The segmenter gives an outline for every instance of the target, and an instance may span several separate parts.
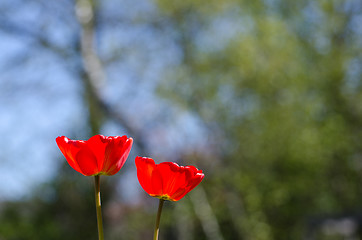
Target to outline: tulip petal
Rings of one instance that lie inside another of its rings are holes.
[[[177,180],[171,192],[170,191],[170,195],[173,201],[176,201],[180,199],[188,193],[188,191],[186,191],[186,187],[188,184],[189,179],[188,177],[187,170],[184,168],[186,167],[180,167],[179,171],[179,175],[177,178]]]
[[[168,194],[168,195],[172,194],[173,190],[180,180],[181,174],[181,169],[179,165],[175,163],[171,162],[164,162],[157,165],[157,167],[161,175],[162,180],[163,184],[162,188],[164,193]]]
[[[175,193],[170,196],[171,200],[173,201],[177,201],[184,197],[188,192],[185,188],[179,188]]]
[[[185,195],[192,190],[203,180],[204,176],[205,175],[201,173],[197,173],[195,176],[190,178],[188,183],[186,187],[184,188],[186,192],[183,196],[176,196],[174,197],[178,200],[180,199]]]
[[[85,143],[82,141],[75,141],[71,140],[64,136],[62,136],[56,138],[56,141],[59,148],[65,157],[69,165],[75,170],[81,173],[83,172],[80,169],[78,164],[75,159],[76,159],[76,155],[79,151],[84,145]]]
[[[107,146],[110,142],[110,139],[102,135],[94,135],[96,136],[92,136],[86,143],[88,147],[92,152],[97,161],[97,168],[98,172],[101,172],[102,168],[103,168],[105,152]]]
[[[184,196],[199,184],[202,180],[204,176],[204,174],[196,168],[193,166],[188,166],[184,167],[180,167],[180,177],[178,177],[178,179],[177,183],[172,191],[170,196],[173,201],[177,201],[184,197]]]
[[[93,153],[88,147],[84,147],[77,153],[76,158],[77,161],[82,174],[86,176],[90,176],[95,175],[99,173],[98,169],[98,165],[97,160]]]
[[[147,193],[152,194],[153,194],[152,183],[151,184],[152,174],[155,167],[155,162],[150,158],[139,157],[137,156],[135,160],[136,165],[137,169],[137,177],[141,186]]]
[[[161,196],[165,193],[163,189],[163,182],[162,173],[160,170],[159,165],[156,165],[152,172],[151,180],[151,184],[152,192],[151,196]]]
[[[101,171],[106,173],[108,175],[113,175],[117,173],[123,166],[130,152],[132,146],[133,140],[132,138],[127,138],[127,136],[121,136],[123,137],[116,136],[118,137],[113,137],[112,141],[109,142],[105,150],[105,157],[103,167]]]

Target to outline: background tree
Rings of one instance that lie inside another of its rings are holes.
[[[362,101],[361,80],[361,20],[362,6],[359,1],[220,1],[99,1],[93,0],[65,1],[18,1],[0,3],[0,31],[4,39],[4,54],[0,62],[2,68],[0,105],[11,105],[11,111],[26,113],[27,108],[45,115],[42,121],[41,114],[13,123],[28,134],[17,135],[25,139],[32,138],[40,128],[39,141],[52,142],[57,134],[84,139],[96,133],[133,136],[136,144],[132,154],[151,156],[160,161],[177,161],[183,164],[195,164],[206,173],[205,181],[177,206],[167,204],[162,221],[161,239],[330,239],[361,238],[361,141]],[[59,168],[58,174],[27,198],[16,202],[3,202],[0,218],[0,237],[7,239],[96,239],[91,183],[81,180],[65,166]],[[140,192],[129,190],[139,187],[131,175],[134,165],[131,157],[118,176],[104,182],[105,225],[106,239],[144,239],[151,236],[156,203]],[[337,225],[329,232],[328,219],[348,219],[348,224]],[[2,151],[1,160],[6,163],[15,157],[9,151]],[[11,150],[11,141],[1,141],[0,145]],[[38,122],[52,122],[39,128]],[[40,149],[31,142],[28,149]],[[137,201],[127,201],[127,194]],[[24,156],[30,150],[22,149]]]

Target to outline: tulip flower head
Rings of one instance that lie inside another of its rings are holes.
[[[56,139],[57,144],[70,166],[75,170],[86,176],[107,175],[114,175],[122,168],[129,154],[132,145],[133,139],[126,136],[113,136],[108,137],[101,135],[95,135],[86,141],[80,140],[72,140],[64,136],[58,137]]]
[[[150,196],[158,198],[164,200],[177,201],[184,197],[185,195],[193,189],[203,180],[204,176],[202,171],[193,166],[180,166],[173,162],[163,162],[159,164],[155,164],[154,160],[150,158],[140,157],[136,157],[135,161],[137,169],[137,175],[139,182],[142,187]]]

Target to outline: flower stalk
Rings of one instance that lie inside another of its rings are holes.
[[[160,221],[163,205],[163,204],[165,200],[161,199],[159,201],[159,205],[157,214],[155,227],[154,232],[154,236],[153,240],[158,240],[159,233],[159,229]]]
[[[95,196],[96,210],[97,216],[98,234],[98,239],[100,240],[104,240],[103,227],[102,215],[101,208],[100,188],[100,175],[96,175],[94,179],[95,187]]]

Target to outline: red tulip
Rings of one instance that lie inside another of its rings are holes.
[[[107,137],[102,135],[95,135],[86,141],[80,140],[71,140],[64,136],[58,137],[56,139],[57,144],[70,166],[75,170],[86,176],[105,175],[114,175],[122,168],[129,154],[132,145],[133,139],[126,136]]]
[[[150,196],[165,200],[177,201],[184,197],[185,195],[193,189],[203,180],[204,176],[202,171],[193,166],[188,166],[184,167],[172,162],[164,162],[159,164],[155,164],[154,160],[150,158],[140,157],[136,157],[135,161],[137,169],[137,175],[139,182],[142,187]]]

